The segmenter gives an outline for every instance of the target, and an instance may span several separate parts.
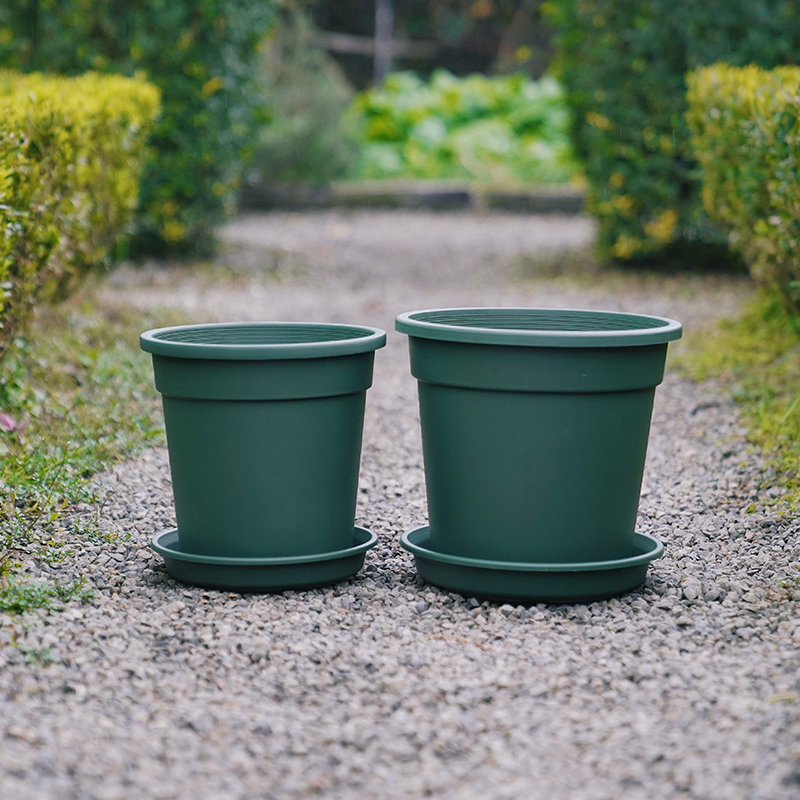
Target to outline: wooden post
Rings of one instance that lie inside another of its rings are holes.
[[[381,84],[384,78],[391,70],[393,54],[393,5],[392,0],[376,0],[374,62],[373,83],[377,86]]]

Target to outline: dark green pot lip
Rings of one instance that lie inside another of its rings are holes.
[[[429,547],[429,526],[423,526],[405,532],[400,539],[402,547],[416,556],[452,565],[472,568],[522,572],[593,572],[627,568],[644,564],[661,557],[664,550],[663,544],[653,537],[638,532],[634,533],[634,542],[642,551],[628,558],[591,562],[568,562],[546,563],[520,562],[486,560],[435,551]]]
[[[167,327],[149,330],[141,334],[139,340],[141,349],[155,355],[188,359],[225,360],[273,360],[306,359],[362,354],[381,348],[386,344],[386,331],[369,326],[330,323],[265,321],[261,322],[211,323]]]
[[[396,330],[413,337],[461,343],[539,347],[575,348],[624,347],[662,344],[681,338],[682,324],[669,318],[623,312],[575,309],[475,307],[427,309],[402,313],[395,319]]]

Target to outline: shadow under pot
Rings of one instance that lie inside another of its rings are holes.
[[[649,564],[663,549],[655,539],[634,532],[656,385],[662,381],[668,342],[681,336],[681,325],[670,319],[614,312],[520,308],[464,308],[408,312],[397,317],[396,329],[408,335],[412,373],[418,381],[429,525],[406,534],[402,544],[414,553],[421,576],[453,590],[508,600],[574,601],[610,596],[639,585]]]
[[[183,581],[224,589],[275,590],[323,585],[343,579],[361,568],[366,550],[377,542],[373,534],[354,525],[366,391],[372,383],[374,351],[385,344],[385,332],[365,326],[307,323],[264,322],[178,326],[144,332],[139,339],[142,349],[152,354],[156,387],[162,396],[177,523],[177,528],[160,533],[153,541],[153,548],[164,557],[169,573]]]

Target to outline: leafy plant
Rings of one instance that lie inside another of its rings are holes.
[[[598,221],[600,254],[622,260],[679,253],[683,258],[701,258],[727,247],[725,233],[705,215],[699,198],[700,186],[685,120],[687,71],[719,61],[737,65],[754,63],[766,68],[797,62],[800,45],[800,20],[794,0],[715,0],[677,3],[672,0],[547,0],[542,9],[557,31],[557,55],[552,69],[567,89],[569,106],[574,110],[571,138],[585,169],[588,186],[587,205]]]
[[[28,0],[0,4],[0,64],[27,71],[41,70],[72,75],[92,70],[144,76],[162,90],[162,113],[151,139],[155,154],[144,171],[134,246],[157,251],[165,246],[207,248],[213,243],[213,227],[222,215],[233,208],[242,174],[250,155],[264,104],[255,80],[258,67],[258,48],[273,19],[274,0],[128,0],[123,4],[109,0]]]
[[[694,71],[687,78],[689,88],[687,120],[692,134],[692,142],[702,177],[702,198],[706,211],[727,228],[732,248],[741,252],[754,279],[777,294],[794,314],[800,314],[800,67],[784,67],[769,71],[751,66],[740,68],[719,64]]]
[[[800,501],[800,369],[800,322],[793,314],[789,314],[775,294],[764,294],[737,319],[723,322],[714,329],[701,331],[688,337],[689,351],[676,359],[675,366],[695,380],[714,378],[729,387],[740,406],[742,417],[749,429],[749,439],[759,447],[779,472],[788,493],[786,499],[795,508]]]
[[[101,266],[124,235],[138,200],[140,175],[147,154],[146,135],[159,111],[159,90],[142,80],[89,73],[78,78],[60,78],[0,71],[0,358],[38,300],[63,297],[73,290],[90,270]]]
[[[130,457],[147,444],[164,440],[160,405],[152,383],[149,359],[137,346],[138,333],[145,327],[181,321],[176,318],[149,320],[120,308],[103,312],[76,301],[54,308],[40,308],[29,338],[17,339],[15,348],[0,366],[0,580],[0,599],[10,610],[39,604],[48,607],[66,598],[65,591],[79,598],[82,586],[32,583],[20,573],[20,563],[30,559],[56,564],[68,556],[68,542],[65,537],[64,518],[78,503],[88,503],[99,509],[103,501],[88,488],[90,478],[120,458]],[[92,522],[72,532],[93,539],[102,536]]]
[[[270,122],[262,126],[248,177],[269,183],[290,182],[322,183],[342,177],[351,169],[356,158],[356,146],[350,139],[341,120],[342,113],[352,100],[354,91],[334,60],[314,43],[314,33],[306,5],[296,0],[284,0],[279,9],[279,20],[265,40],[261,61],[260,83],[270,111]]]
[[[65,585],[56,581],[52,584],[40,581],[26,581],[15,579],[0,585],[0,611],[11,613],[19,613],[36,608],[43,608],[49,610],[61,610],[65,603],[75,600],[82,602],[90,601],[94,595],[93,591],[87,588],[84,579],[80,578]]]
[[[391,74],[380,88],[369,90],[356,98],[347,115],[361,146],[361,158],[353,176],[359,178],[413,177],[418,178],[460,178],[489,183],[563,182],[576,177],[577,168],[567,136],[569,116],[559,84],[551,77],[535,82],[520,74],[492,78],[480,75],[459,78],[444,70],[438,70],[427,84],[413,72]]]

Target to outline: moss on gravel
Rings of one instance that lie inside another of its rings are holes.
[[[750,441],[759,448],[778,473],[779,484],[788,492],[782,499],[794,510],[800,502],[800,320],[788,314],[774,297],[761,295],[736,319],[722,321],[713,328],[689,334],[686,350],[674,361],[674,367],[697,381],[715,379],[730,390],[739,403],[741,416],[747,426]]]
[[[138,349],[138,334],[146,327],[175,322],[174,314],[168,319],[145,318],[121,307],[101,309],[83,300],[40,311],[26,338],[16,340],[14,349],[0,365],[0,611],[20,612],[32,607],[53,607],[72,599],[85,599],[86,592],[80,579],[67,586],[28,580],[24,566],[28,560],[55,564],[69,555],[62,520],[77,503],[88,503],[100,507],[102,502],[86,486],[91,477],[121,459],[131,457],[147,444],[164,440],[160,404],[152,383],[149,357]],[[92,536],[95,532],[90,525],[82,534]]]

